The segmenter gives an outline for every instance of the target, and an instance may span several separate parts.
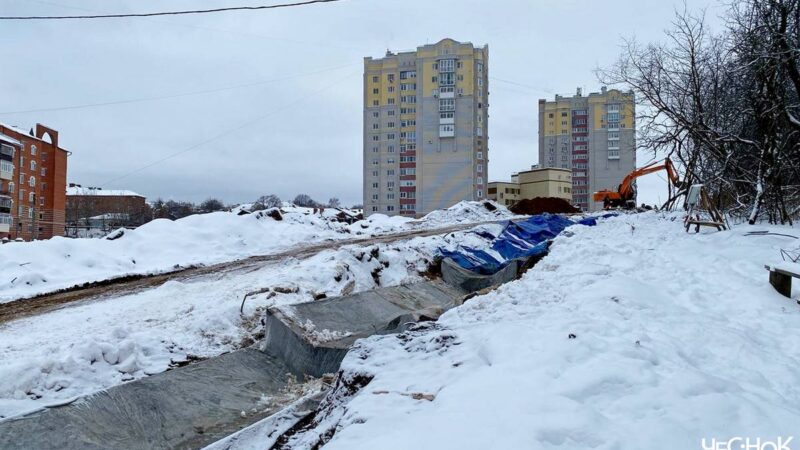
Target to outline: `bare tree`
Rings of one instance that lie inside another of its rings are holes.
[[[255,202],[257,207],[260,209],[264,209],[275,208],[282,206],[282,201],[277,195],[273,194],[263,196],[259,197],[257,201]]]
[[[214,198],[209,198],[204,201],[199,205],[199,209],[203,212],[210,212],[221,211],[226,208],[224,204],[221,200]]]
[[[676,13],[672,28],[667,33],[667,43],[642,45],[634,40],[627,41],[619,61],[610,68],[598,71],[599,80],[608,84],[628,84],[637,94],[640,114],[639,145],[653,153],[677,159],[681,164],[685,187],[694,183],[704,183],[721,209],[754,223],[762,213],[772,222],[791,222],[793,214],[786,207],[787,203],[797,204],[798,156],[797,124],[793,124],[797,91],[792,88],[791,71],[781,66],[789,63],[781,55],[781,45],[789,45],[796,53],[798,40],[795,34],[791,44],[781,43],[781,27],[766,24],[775,12],[793,3],[791,10],[797,15],[796,0],[748,0],[732,8],[729,14],[729,26],[726,33],[714,36],[706,30],[703,16],[686,12]]]
[[[341,203],[339,199],[337,197],[334,197],[330,198],[327,204],[327,206],[333,208],[337,208],[341,207]]]
[[[293,201],[296,206],[307,207],[317,207],[318,203],[312,199],[309,195],[305,194],[298,194]]]

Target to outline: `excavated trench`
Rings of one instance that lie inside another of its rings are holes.
[[[272,307],[266,313],[264,339],[250,347],[111,388],[68,404],[0,422],[0,449],[64,449],[200,448],[216,442],[213,449],[235,449],[239,433],[256,433],[266,447],[280,444],[287,434],[296,431],[309,421],[322,398],[320,379],[338,371],[341,362],[355,340],[377,334],[397,333],[420,321],[436,320],[441,314],[479,292],[515,279],[543,256],[542,251],[510,261],[494,273],[482,274],[465,269],[446,257],[440,267],[441,278],[405,285],[390,287],[307,303]],[[312,396],[297,380],[309,380],[317,394]],[[299,397],[302,407],[293,404]]]

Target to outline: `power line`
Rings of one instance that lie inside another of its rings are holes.
[[[70,110],[113,105],[127,104],[183,97],[224,91],[255,86],[291,79],[323,73],[354,65],[359,63],[350,63],[343,65],[335,66],[310,72],[254,82],[202,90],[156,96],[152,96],[130,99],[117,100],[104,102],[56,107],[0,112],[0,115],[5,115],[46,112]]]
[[[319,3],[324,3],[337,2],[341,0],[307,0],[308,1],[268,5],[228,7],[200,10],[166,11],[162,12],[140,13],[116,14],[88,15],[60,16],[0,16],[0,20],[55,20],[88,19],[122,18],[164,16],[215,13],[220,12],[261,10],[304,6]]]
[[[248,37],[254,37],[272,40],[275,40],[304,45],[308,45],[316,47],[327,47],[341,49],[356,49],[357,47],[339,45],[328,42],[324,42],[304,41],[275,36],[271,36],[236,30],[204,26],[176,21],[153,19],[144,19],[153,23],[162,24],[167,24],[174,26],[209,31],[218,32]],[[61,4],[43,0],[30,0],[41,4],[63,8],[83,11],[87,13],[97,14],[101,14],[101,11]]]
[[[129,176],[147,169],[179,155],[183,154],[226,136],[236,131],[243,129],[266,118],[293,107],[316,95],[321,93],[335,86],[354,75],[349,73],[348,75],[323,88],[309,93],[290,103],[241,124],[237,126],[226,130],[208,139],[190,146],[186,148],[145,165],[104,182],[102,185],[107,185],[111,183],[128,177]]]
[[[522,87],[533,90],[539,92],[550,94],[555,94],[552,90],[528,85],[520,83],[513,81],[502,79],[494,77],[488,77],[492,80],[517,86]]]

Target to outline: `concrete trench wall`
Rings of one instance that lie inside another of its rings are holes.
[[[339,298],[333,298],[315,302],[270,308],[267,312],[265,337],[261,344],[262,350],[282,359],[295,374],[319,377],[326,373],[335,373],[348,350],[357,339],[377,334],[384,334],[402,331],[407,323],[425,319],[435,319],[445,311],[453,307],[468,292],[440,281],[426,281],[409,285],[377,289]]]

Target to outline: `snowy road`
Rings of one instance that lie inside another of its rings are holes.
[[[346,245],[388,243],[411,238],[440,235],[473,227],[480,223],[471,223],[432,229],[423,229],[393,233],[375,237],[363,237],[341,240],[330,240],[320,243],[298,245],[288,250],[265,255],[254,256],[234,261],[204,266],[184,268],[166,273],[127,277],[92,283],[86,286],[80,286],[57,292],[0,304],[0,324],[7,322],[61,308],[74,303],[92,302],[130,295],[158,287],[170,281],[185,282],[196,281],[205,277],[217,278],[234,274],[251,272],[291,257],[300,259],[310,257],[322,251],[338,248]]]

